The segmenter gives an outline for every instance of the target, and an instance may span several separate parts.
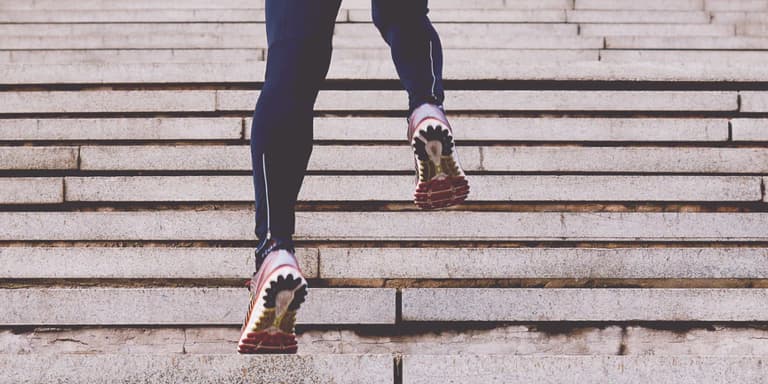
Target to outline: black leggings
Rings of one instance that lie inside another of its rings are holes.
[[[295,228],[295,205],[311,153],[313,142],[313,110],[318,91],[327,74],[331,58],[333,29],[341,0],[266,0],[266,23],[268,46],[265,81],[255,108],[251,130],[251,149],[255,195],[255,233],[261,239],[269,236],[291,241]],[[391,50],[392,58],[401,81],[409,96],[408,113],[425,102],[441,105],[443,101],[442,70],[442,48],[439,38],[428,17],[427,0],[372,0],[373,21]]]

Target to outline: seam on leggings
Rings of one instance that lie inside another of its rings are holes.
[[[263,162],[262,160],[262,165],[265,187],[266,198],[267,230],[267,238],[271,238],[270,217],[269,200],[267,176],[266,171],[266,163],[265,152],[262,155]]]
[[[434,63],[432,49],[432,42],[431,39],[429,43],[430,51],[429,49],[430,57],[430,67],[433,80],[431,90],[433,99],[434,98],[436,98],[435,93],[436,78],[434,68]]]

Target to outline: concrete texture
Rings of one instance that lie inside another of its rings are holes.
[[[0,315],[0,325],[8,326],[21,325],[241,325],[248,308],[248,292],[246,288],[56,288],[0,289],[0,297],[6,308]],[[297,324],[391,324],[395,322],[395,290],[390,288],[314,288],[310,286],[306,299],[297,315]]]
[[[190,279],[250,278],[254,268],[254,248],[198,248],[142,247],[0,247],[0,278],[11,279],[61,279],[65,278],[94,279],[102,278]],[[296,254],[300,267],[305,278],[314,278],[318,276],[318,250],[311,248],[296,248]]]
[[[749,288],[529,288],[403,288],[402,293],[402,320],[411,321],[634,321],[764,321],[768,318],[768,310],[760,304],[768,298],[768,289]]]
[[[768,119],[756,119],[738,118],[731,120],[733,141],[768,141]]]
[[[16,119],[0,120],[0,140],[157,140],[202,140],[225,139],[240,139],[242,130],[242,119],[221,117],[219,118],[88,118],[56,119]]]
[[[85,112],[130,112],[153,111],[157,112],[180,111],[214,111],[216,91],[172,91],[168,90],[158,91],[114,91],[93,90],[89,91],[56,91],[0,92],[0,113],[62,113]]]
[[[11,178],[0,178],[0,205],[5,204],[49,204],[60,203],[64,201],[63,190],[63,180],[60,178],[13,177]]]
[[[639,278],[668,279],[719,279],[768,278],[768,248],[711,248],[701,247],[679,248],[340,248],[320,248],[320,278],[399,278],[432,279],[557,278],[588,279],[632,279]]]
[[[464,354],[460,355],[406,355],[403,359],[403,383],[410,384],[451,383],[461,383],[473,381],[489,384],[520,382],[540,384],[573,384],[589,382],[607,382],[619,384],[638,384],[652,382],[686,384],[723,384],[739,382],[762,383],[768,371],[765,357],[743,356],[613,356],[516,356]]]
[[[77,147],[60,146],[54,147],[43,147],[21,146],[8,147],[0,146],[0,170],[50,170],[77,169],[79,153]]]
[[[71,355],[67,356],[39,355],[0,355],[0,366],[5,373],[0,379],[0,383],[48,383],[54,381],[58,383],[109,383],[113,382],[158,384],[203,382],[210,383],[286,383],[290,382],[313,383],[355,383],[388,384],[394,382],[393,358],[389,355],[263,355],[248,356],[228,355],[137,355]]]

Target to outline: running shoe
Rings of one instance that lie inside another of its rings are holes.
[[[441,106],[425,103],[415,109],[408,119],[408,140],[414,151],[414,156],[416,172],[416,185],[414,195],[414,202],[419,208],[426,209],[444,208],[462,203],[467,197],[469,193],[468,181],[459,161],[452,130]]]
[[[296,353],[298,348],[294,329],[297,311],[306,298],[308,284],[302,273],[297,261],[294,248],[272,238],[256,250],[257,271],[250,280],[245,281],[249,291],[250,303],[242,328],[238,344],[238,352],[242,354],[273,353]]]

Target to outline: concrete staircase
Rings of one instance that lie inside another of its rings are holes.
[[[81,0],[0,0],[0,383],[140,382],[475,383],[768,383],[768,15],[768,0],[431,0],[431,15],[445,46],[446,103],[472,189],[467,204],[445,211],[418,211],[410,200],[413,186],[412,152],[405,142],[405,92],[400,89],[386,46],[371,23],[367,0],[344,0],[336,28],[334,62],[316,107],[315,144],[297,215],[297,254],[310,281],[310,293],[298,317],[299,354],[238,356],[234,348],[248,299],[242,283],[252,273],[253,207],[248,144],[251,113],[264,75],[265,46],[263,0]]]

